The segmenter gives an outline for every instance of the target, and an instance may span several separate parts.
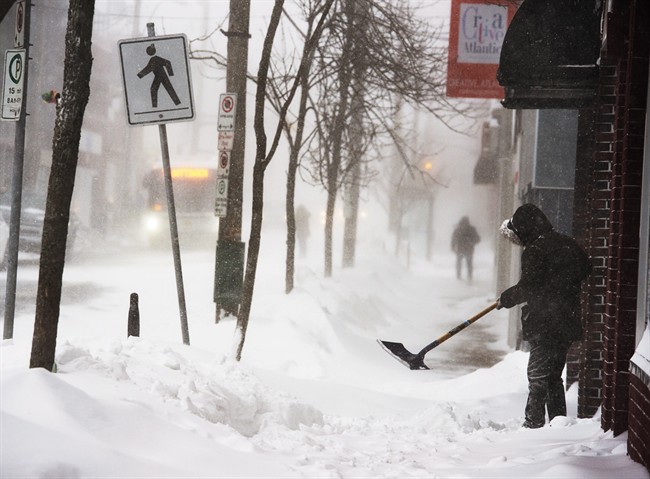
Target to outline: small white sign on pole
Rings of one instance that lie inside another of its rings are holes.
[[[134,125],[164,123],[194,120],[194,111],[187,43],[186,35],[175,35],[148,37],[125,40],[120,40],[118,44],[122,68],[122,74],[129,125]]]
[[[229,174],[230,162],[230,150],[220,150],[219,153],[219,160],[217,170],[217,178],[221,179],[222,178],[228,178]]]
[[[232,151],[234,144],[234,131],[218,131],[218,143],[217,148],[219,151],[224,150]]]
[[[6,50],[5,54],[4,69],[4,78],[2,98],[2,107],[1,116],[2,120],[18,121],[20,118],[22,105],[24,76],[23,75],[25,63],[25,50],[21,49],[15,49],[13,50]]]
[[[14,48],[24,48],[25,24],[25,2],[26,1],[22,0],[16,3],[16,20],[15,25]]]
[[[235,119],[237,99],[237,93],[226,93],[220,95],[219,103],[218,126],[218,132],[227,131],[234,131],[235,127]]]
[[[218,217],[224,217],[227,215],[228,187],[228,178],[218,178],[217,181],[217,186],[215,206],[215,215]]]

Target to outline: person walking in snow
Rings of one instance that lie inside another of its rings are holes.
[[[454,230],[452,234],[451,248],[456,254],[456,270],[457,278],[461,279],[462,262],[464,258],[467,265],[468,280],[471,281],[473,274],[473,256],[475,245],[481,240],[474,226],[471,225],[467,216],[463,216]]]
[[[521,318],[523,339],[530,344],[530,354],[527,369],[529,393],[525,409],[525,421],[523,426],[527,428],[539,428],[544,426],[546,411],[550,420],[557,416],[566,416],[566,402],[563,383],[561,375],[566,362],[566,356],[571,344],[582,337],[580,298],[581,283],[591,271],[591,265],[588,257],[574,239],[555,231],[544,213],[533,204],[524,204],[516,210],[513,216],[502,224],[500,232],[514,243],[523,247],[521,258],[521,276],[519,282],[502,293],[497,302],[497,309],[510,308],[523,303]]]

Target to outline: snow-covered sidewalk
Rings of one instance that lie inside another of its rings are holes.
[[[181,344],[170,259],[154,256],[72,265],[65,270],[68,291],[93,291],[91,296],[64,295],[57,360],[58,374],[28,369],[33,311],[26,307],[17,318],[15,339],[2,343],[0,398],[0,476],[4,478],[205,478],[209,477],[402,478],[613,478],[648,479],[648,472],[626,456],[626,437],[602,432],[598,418],[575,420],[576,387],[568,391],[569,415],[538,431],[520,428],[526,395],[526,353],[510,351],[505,344],[506,312],[497,310],[426,356],[431,371],[410,371],[381,351],[374,339],[397,340],[416,350],[492,302],[490,255],[478,258],[475,282],[471,285],[455,280],[452,257],[438,257],[433,263],[413,261],[408,269],[395,257],[379,249],[366,252],[355,269],[336,272],[334,278],[324,280],[315,266],[306,260],[298,264],[297,289],[288,296],[283,293],[281,254],[261,266],[243,362],[229,360],[234,328],[232,319],[215,324],[212,300],[212,251],[184,254],[192,347]],[[129,292],[141,293],[142,338],[125,338]],[[33,280],[28,270],[21,280]]]

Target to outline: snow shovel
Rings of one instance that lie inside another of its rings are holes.
[[[406,349],[402,343],[400,343],[378,340],[377,341],[389,354],[399,361],[407,366],[412,370],[426,370],[431,369],[424,364],[424,357],[428,352],[470,325],[478,320],[497,307],[497,303],[495,302],[474,316],[465,321],[426,346],[416,354],[412,353]]]

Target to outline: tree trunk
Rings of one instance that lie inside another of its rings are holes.
[[[333,268],[332,262],[333,252],[333,230],[334,214],[336,199],[336,189],[333,192],[328,190],[325,218],[324,235],[325,233],[324,256],[324,277],[331,277]]]
[[[293,99],[298,86],[307,69],[307,58],[303,56],[296,80],[279,113],[278,127],[271,146],[267,154],[267,137],[264,129],[266,89],[271,53],[275,36],[282,12],[284,0],[275,0],[274,6],[264,43],[258,73],[255,106],[254,128],[256,139],[256,154],[253,175],[253,188],[251,228],[242,297],[242,302],[237,322],[237,334],[239,342],[236,349],[236,360],[240,361],[250,316],[260,245],[263,214],[264,178],[265,170],[275,154],[285,122],[287,110]],[[314,43],[321,34],[324,21],[334,0],[328,0],[322,10],[322,16],[313,36],[307,40],[309,44],[308,52],[314,48]]]
[[[297,146],[294,146],[290,154],[287,176],[286,202],[285,206],[286,222],[287,227],[285,273],[285,293],[288,294],[294,289],[295,261],[296,228],[295,213],[295,199],[296,177],[298,162],[298,151],[296,151]]]
[[[64,264],[71,202],[78,158],[79,145],[84,113],[90,94],[89,84],[92,65],[91,40],[95,0],[70,0],[65,41],[66,46],[63,90],[60,104],[57,108],[57,114],[54,131],[52,164],[49,181],[41,250],[34,331],[30,364],[31,368],[42,367],[51,371],[54,365]]]
[[[291,146],[290,156],[287,175],[286,206],[287,236],[286,247],[287,245],[286,259],[285,282],[285,293],[290,293],[294,287],[295,261],[296,228],[295,215],[295,198],[296,176],[299,163],[299,156],[303,140],[307,102],[309,94],[309,74],[310,68],[313,58],[313,52],[307,52],[308,44],[306,41],[302,56],[309,55],[309,63],[301,81],[301,94],[299,106],[297,130],[295,140]],[[313,21],[311,16],[307,34],[307,38],[311,37]]]
[[[346,38],[341,57],[338,74],[339,78],[339,105],[333,129],[332,148],[332,160],[327,170],[327,202],[325,232],[325,262],[324,277],[332,277],[333,227],[336,198],[338,193],[339,177],[341,168],[343,143],[343,134],[346,128],[346,122],[349,111],[349,90],[351,82],[351,56],[353,45],[354,13],[355,5],[353,0],[346,0],[344,6],[347,18]]]
[[[284,0],[276,0],[263,47],[261,60],[259,65],[255,107],[254,127],[256,138],[256,154],[253,175],[253,191],[251,229],[249,241],[249,249],[246,262],[246,269],[243,286],[242,301],[237,322],[237,328],[239,332],[239,342],[236,352],[236,360],[240,360],[246,335],[252,302],[261,238],[263,216],[264,174],[268,162],[266,157],[267,139],[264,127],[264,110],[268,72],[273,43],[280,20]]]
[[[361,165],[360,161],[352,160],[356,162],[352,166],[352,182],[347,189],[347,196],[345,200],[344,214],[345,218],[344,225],[342,267],[354,267],[355,262],[357,235],[359,205],[360,197],[360,181]]]
[[[431,261],[432,257],[433,244],[434,238],[434,193],[429,191],[427,198],[427,217],[426,240],[426,257],[427,261]]]
[[[361,168],[363,153],[363,137],[364,133],[363,122],[363,107],[365,63],[363,59],[363,53],[359,48],[355,48],[353,59],[354,66],[353,75],[354,88],[352,88],[353,94],[350,107],[351,111],[351,120],[349,130],[349,145],[351,167],[350,172],[350,177],[347,182],[347,192],[344,211],[343,257],[342,262],[343,267],[353,267],[355,263],[359,206],[361,186]],[[367,8],[363,0],[357,0],[361,8]],[[360,28],[365,27],[361,24]]]

